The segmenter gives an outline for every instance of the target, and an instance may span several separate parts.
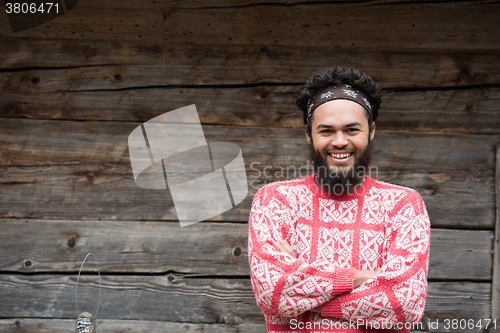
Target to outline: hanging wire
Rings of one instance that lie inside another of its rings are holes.
[[[98,303],[96,311],[94,318],[95,320],[97,317],[101,299],[101,278],[98,263],[96,256],[92,253],[89,252],[86,256],[81,265],[78,275],[76,284],[75,295],[76,303],[77,317],[80,313],[78,307],[78,284],[81,272],[86,261],[90,254],[94,257],[97,268],[98,275],[99,279],[99,296]]]

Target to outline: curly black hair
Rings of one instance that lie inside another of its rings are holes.
[[[311,132],[311,125],[307,118],[307,105],[309,100],[319,91],[329,86],[339,82],[350,85],[354,88],[366,94],[373,107],[373,118],[366,110],[370,131],[374,122],[378,116],[378,112],[381,103],[382,91],[378,83],[372,80],[372,78],[364,73],[354,68],[343,68],[338,66],[331,68],[325,68],[319,71],[311,77],[307,79],[306,84],[302,86],[297,95],[296,105],[303,113],[304,124],[307,125],[307,131],[310,136]]]

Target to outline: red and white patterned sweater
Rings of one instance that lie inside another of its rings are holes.
[[[354,193],[340,196],[328,195],[315,184],[313,176],[268,184],[259,190],[253,200],[249,223],[249,259],[252,285],[258,304],[266,316],[268,332],[378,332],[392,328],[391,332],[409,332],[409,328],[415,329],[423,314],[427,287],[428,256],[430,241],[430,223],[424,202],[415,190],[367,178],[364,184]],[[378,274],[353,290],[354,269],[372,270]],[[297,260],[282,253],[273,245],[279,238],[284,239],[293,249],[297,255]],[[307,310],[321,306],[322,315]]]

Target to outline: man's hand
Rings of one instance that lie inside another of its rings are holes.
[[[356,270],[355,273],[354,284],[354,288],[357,288],[366,281],[372,277],[376,276],[376,273],[372,271],[366,270]]]
[[[274,243],[275,247],[283,253],[288,255],[294,258],[296,258],[296,254],[295,253],[291,247],[285,240],[279,239],[277,240],[279,241]]]
[[[310,310],[309,311],[321,314],[321,306],[319,306]]]
[[[375,272],[367,270],[355,270],[354,281],[354,288],[357,288],[370,278],[376,276]],[[296,259],[296,254],[288,243],[284,240],[278,238],[278,242],[273,243],[277,249],[283,253]],[[310,310],[310,311],[321,314],[321,307],[317,307]]]

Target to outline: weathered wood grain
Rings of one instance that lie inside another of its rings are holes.
[[[405,91],[389,91],[384,94],[382,105],[376,125],[378,130],[427,132],[494,134],[500,134],[500,114],[498,106],[500,102],[500,89],[496,88],[468,88],[470,89],[449,90]]]
[[[162,114],[167,110],[174,110],[185,105],[196,104],[202,124],[242,126],[303,127],[302,112],[295,107],[295,102],[298,86],[265,86],[230,88],[160,88],[107,91],[80,91],[80,84],[99,85],[99,82],[107,81],[111,75],[97,79],[86,78],[85,75],[70,75],[66,78],[54,76],[48,70],[44,75],[34,74],[27,72],[13,72],[0,74],[0,84],[3,88],[0,98],[0,116],[50,119],[83,120],[146,121]],[[500,134],[500,113],[498,107],[500,100],[500,88],[474,88],[472,89],[416,91],[386,91],[377,124],[377,130],[487,134]],[[33,80],[42,78],[34,88]],[[66,72],[71,70],[57,70],[54,72]],[[85,73],[89,74],[94,71],[86,69]]]
[[[462,276],[464,279],[477,280],[488,280],[491,273],[491,266],[490,261],[492,261],[491,252],[493,245],[493,232],[489,231],[457,230],[431,229],[431,243],[429,269],[428,279],[455,280]],[[459,272],[460,266],[466,263],[471,266],[462,268],[467,272]]]
[[[132,122],[83,122],[17,119],[3,118],[0,122],[0,164],[5,167],[12,166],[95,165],[106,165],[126,167],[130,165],[127,142],[128,135],[142,123]],[[385,132],[377,132],[374,140],[375,150],[374,166],[385,172],[399,172],[418,171],[438,173],[470,171],[476,177],[494,177],[495,146],[500,140],[500,136],[492,135],[442,134]],[[308,149],[303,128],[291,129],[281,128],[217,126],[205,125],[203,131],[208,142],[233,142],[241,147],[246,164],[257,170],[291,166],[296,168],[308,166]],[[186,135],[181,125],[177,130],[181,141]]]
[[[116,219],[159,220],[171,221],[177,219],[170,191],[144,190],[135,185],[130,167],[119,166],[92,166],[19,167],[0,168],[3,179],[0,191],[1,203],[1,211],[5,217],[22,217],[93,219],[101,218]],[[420,192],[426,203],[433,225],[437,227],[444,226],[483,228],[492,228],[494,217],[494,195],[488,191],[493,188],[493,180],[477,178],[467,173],[423,173],[379,172],[378,179],[384,180],[414,188]],[[245,200],[235,208],[209,220],[214,221],[247,221],[253,195],[260,187],[271,181],[284,180],[286,170],[276,169],[263,172],[259,170],[248,173],[249,193]]]
[[[152,321],[120,320],[104,319],[103,320],[97,320],[97,329],[101,332],[120,333],[126,331],[131,331],[141,333],[146,333],[159,331],[163,331],[171,333],[189,333],[193,332],[222,333],[262,333],[266,332],[266,326],[264,320],[260,323],[247,323],[239,325],[211,324],[201,324],[179,323]],[[43,319],[22,318],[18,319],[0,319],[0,333],[30,333],[35,331],[41,333],[47,333],[67,331],[74,329],[74,320],[68,319]],[[439,318],[423,320],[420,324],[415,325],[415,329],[419,328],[427,327],[427,330],[418,330],[418,332],[425,333],[451,332],[444,328],[444,321],[439,326]],[[498,322],[496,331],[494,328],[494,323],[489,323],[488,329],[484,330],[479,330],[479,319],[473,320],[475,325],[478,324],[478,328],[466,330],[469,332],[498,332]],[[484,319],[482,322],[483,328],[488,321]],[[428,329],[431,324],[436,328]]]
[[[247,243],[248,225],[228,223],[201,223],[181,228],[178,223],[117,221],[61,221],[4,219],[0,221],[2,232],[0,246],[0,271],[41,272],[77,272],[86,253],[91,252],[97,256],[102,273],[165,273],[169,271],[195,274],[216,275],[249,276],[249,270],[247,252]],[[86,270],[96,270],[89,258],[90,266],[86,264]]]
[[[101,319],[113,319],[167,321],[206,323],[219,323],[231,325],[260,322],[263,316],[260,309],[256,304],[250,281],[249,279],[190,279],[175,275],[169,275],[170,281],[167,276],[103,276],[102,304],[98,314]],[[75,276],[1,275],[0,289],[4,295],[0,310],[4,317],[17,318],[75,318],[74,300]],[[435,282],[429,284],[424,322],[447,319],[462,318],[471,319],[488,318],[491,310],[490,283],[445,282]]]
[[[71,166],[25,167],[16,167],[0,168],[2,178],[0,192],[0,211],[4,217],[29,218],[52,218],[134,220],[159,220],[172,221],[177,220],[173,200],[169,191],[147,190],[137,187],[133,180],[131,167],[121,165],[87,166]],[[468,172],[402,172],[398,171],[373,173],[378,179],[414,188],[423,196],[434,227],[492,228],[494,221],[494,182],[492,178],[483,178]],[[211,221],[247,221],[252,199],[257,190],[269,182],[288,179],[286,167],[282,169],[265,169],[261,168],[247,171],[249,193],[245,199],[233,209],[211,219]],[[294,167],[289,169],[289,176],[304,176],[311,172],[305,172],[305,165],[301,171]]]
[[[102,286],[101,304],[98,316],[102,319],[122,319],[204,323],[219,323],[235,325],[257,320],[262,317],[262,312],[256,303],[249,279],[195,279],[185,278],[179,275],[168,274],[160,276],[101,276]],[[0,311],[3,317],[75,318],[75,289],[77,276],[34,275],[30,276],[16,275],[1,275],[0,280],[0,288],[2,296]],[[79,310],[95,312],[98,296],[97,276],[80,276],[79,288]]]
[[[126,331],[131,331],[141,333],[146,333],[160,331],[172,333],[189,333],[193,332],[222,333],[262,333],[266,332],[266,326],[263,318],[261,323],[247,323],[239,325],[211,324],[201,324],[179,323],[152,321],[120,320],[107,319],[103,320],[97,319],[97,328],[99,332],[120,333]],[[74,330],[74,320],[68,319],[42,319],[20,318],[18,319],[0,319],[0,333],[30,333],[35,331],[41,333],[48,333]],[[421,326],[415,326],[415,328],[419,328],[428,327],[431,323],[435,329],[419,330],[417,332],[428,333],[448,332],[451,330],[445,330],[443,322],[440,326],[434,324],[439,322],[439,318],[421,321]],[[498,322],[496,331],[494,328],[494,324],[490,322],[487,332],[498,332]],[[472,332],[485,332],[479,330],[479,326],[474,330],[466,330]],[[488,320],[483,320],[483,328],[486,324]],[[479,319],[473,320],[476,325]]]
[[[77,272],[86,253],[91,252],[98,257],[100,269],[104,273],[165,273],[170,271],[201,275],[246,276],[250,275],[247,254],[247,240],[248,224],[219,223],[200,223],[187,227],[181,228],[178,223],[118,221],[63,221],[3,219],[0,223],[2,232],[0,236],[0,271],[28,273],[43,272],[56,272],[73,273]],[[476,280],[491,281],[493,231],[487,231],[432,229],[429,274],[429,279],[466,280]],[[96,271],[91,260],[85,267],[85,271]]]
[[[364,47],[369,48],[405,48],[498,50],[500,42],[494,32],[498,27],[497,18],[500,11],[500,6],[496,3],[467,2],[441,3],[388,3],[383,5],[367,6],[356,4],[327,4],[321,3],[289,5],[275,5],[194,9],[174,7],[170,4],[158,1],[136,1],[128,0],[107,3],[96,0],[89,0],[56,20],[15,34],[10,31],[7,16],[2,16],[0,22],[1,36],[6,37],[97,40],[110,40],[114,41],[131,40],[170,43],[267,45],[299,45],[306,46],[327,45],[346,48]]]
[[[261,333],[266,332],[266,325],[263,318],[259,323],[245,323],[238,325],[214,324],[203,324],[181,323],[158,321],[126,320],[98,319],[96,330],[101,333],[120,333],[128,331],[139,333],[164,332],[173,333],[192,333],[196,332],[217,333]],[[20,333],[30,333],[35,332],[42,333],[65,332],[70,332],[74,331],[75,325],[75,320],[69,319],[42,319],[21,318],[17,319],[0,319],[0,333],[9,333],[13,332]]]
[[[474,284],[476,283],[461,283],[459,284],[443,282],[444,283],[429,283],[429,287],[427,297],[424,315],[422,321],[423,329],[432,332],[458,332],[451,327],[451,320],[455,319],[460,320],[464,319],[467,320],[474,319],[477,324],[478,319],[482,319],[483,329],[476,327],[472,329],[462,330],[458,330],[464,332],[485,332],[484,327],[486,323],[485,319],[489,319],[489,303],[491,299],[490,285],[486,283]],[[446,324],[446,320],[450,320],[450,325]],[[437,323],[437,329],[435,329],[435,323]],[[494,325],[490,324],[490,330]],[[487,317],[480,317],[482,315]]]
[[[496,169],[495,182],[496,204],[496,214],[495,231],[493,247],[493,270],[492,293],[492,309],[491,318],[500,320],[500,144],[496,148]]]
[[[133,180],[127,145],[127,136],[139,123],[117,122],[89,122],[47,121],[3,118],[0,122],[0,157],[2,180],[0,191],[0,215],[6,217],[94,219],[153,220],[175,220],[176,216],[169,191],[145,190],[136,186]],[[498,136],[425,134],[378,132],[375,141],[375,156],[370,175],[376,178],[416,188],[426,201],[434,226],[458,226],[480,228],[492,228],[495,220],[494,202],[494,147],[500,140]],[[241,147],[246,166],[250,195],[236,207],[213,220],[232,221],[246,221],[253,193],[265,183],[308,175],[311,165],[307,157],[307,147],[301,129],[281,129],[246,127],[204,126],[207,142],[223,141],[234,142]]]
[[[259,162],[249,174],[255,176],[269,165],[270,178],[261,173],[246,200],[236,208],[212,220],[245,222],[254,191],[265,182],[282,179],[279,166],[302,167],[307,156],[293,94],[303,80],[319,68],[336,64],[360,68],[373,76],[387,91],[377,128],[377,132],[375,165],[380,168],[377,178],[416,188],[425,199],[433,224],[430,267],[430,279],[456,281],[430,282],[424,329],[429,332],[444,332],[444,319],[485,319],[498,313],[497,277],[490,283],[455,282],[459,280],[490,281],[499,256],[492,260],[495,220],[495,161],[495,146],[500,142],[497,109],[499,76],[498,1],[479,2],[451,1],[372,1],[360,3],[284,0],[160,2],[146,1],[102,2],[91,0],[56,21],[18,34],[10,33],[6,16],[0,16],[0,117],[71,119],[79,122],[18,122],[0,119],[0,216],[20,218],[0,220],[0,271],[0,316],[17,318],[0,320],[0,332],[73,330],[75,271],[88,248],[107,253],[102,268],[105,272],[102,314],[114,319],[100,321],[99,331],[153,331],[264,332],[263,318],[255,303],[248,276],[245,223],[204,223],[182,229],[174,222],[141,222],[137,220],[175,220],[176,216],[169,192],[157,193],[137,188],[133,182],[126,145],[127,134],[140,123],[166,111],[197,102],[202,120],[205,125],[207,139],[235,142],[243,148],[247,172],[252,162]],[[489,134],[480,136],[397,133],[402,131]],[[488,230],[441,230],[435,226],[492,229]],[[28,220],[24,217],[70,219],[78,221]],[[293,127],[297,129],[265,129],[252,126]],[[111,124],[85,123],[79,121],[109,120]],[[219,274],[236,276],[228,279],[213,278]],[[429,324],[440,319],[438,330]]]
[[[235,7],[241,7],[254,5],[259,5],[280,4],[285,5],[300,4],[304,4],[304,0],[255,0],[243,1],[235,0],[213,1],[207,1],[199,0],[188,2],[180,2],[169,0],[171,1],[165,1],[173,7],[180,8],[205,8],[228,7],[230,6]],[[389,3],[389,2],[385,0],[354,0],[350,2],[357,2],[361,5],[373,6],[374,5],[381,5]],[[316,0],[314,1],[306,1],[309,3],[320,3],[324,2],[333,3],[341,3],[345,1],[341,0]],[[392,0],[390,3],[397,3],[418,2],[429,1],[427,0]],[[434,2],[453,2],[450,0],[434,0]]]
[[[49,40],[6,38],[0,40],[2,51],[0,55],[0,67],[3,71],[32,69],[18,73],[15,81],[22,81],[31,92],[42,92],[51,87],[59,87],[62,81],[71,79],[71,84],[64,87],[64,91],[98,89],[119,89],[137,87],[152,87],[178,85],[190,86],[195,85],[250,85],[270,83],[275,84],[303,84],[307,78],[321,68],[339,65],[358,68],[373,77],[384,89],[446,87],[496,84],[500,83],[500,52],[496,50],[458,50],[392,49],[334,48],[318,45],[313,48],[300,45],[275,46],[271,45],[258,46],[228,45],[193,45],[187,44],[114,41]]]
[[[405,186],[416,189],[424,200],[433,226],[438,227],[457,227],[462,226],[466,228],[492,228],[491,222],[494,218],[491,203],[495,198],[492,192],[494,185],[493,179],[489,178],[480,179],[474,175],[474,171],[470,169],[466,172],[436,173],[421,173],[379,172],[379,179],[385,181]]]

